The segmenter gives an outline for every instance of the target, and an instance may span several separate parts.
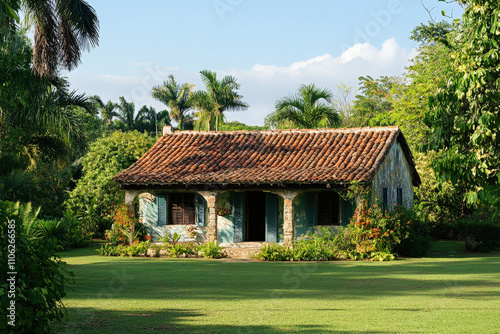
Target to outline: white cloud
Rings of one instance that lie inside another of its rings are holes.
[[[283,96],[296,92],[300,84],[313,82],[322,87],[327,87],[336,92],[336,86],[342,82],[349,86],[357,86],[359,76],[369,75],[375,77],[397,75],[401,75],[408,64],[408,60],[416,55],[415,50],[408,50],[401,47],[394,38],[385,41],[380,49],[368,43],[354,45],[346,50],[339,56],[335,57],[329,54],[323,55],[306,60],[298,61],[286,66],[255,64],[250,70],[234,69],[215,69],[220,76],[229,74],[235,76],[241,85],[240,93],[244,96],[244,100],[252,106],[245,112],[227,112],[227,119],[232,120],[237,120],[245,123],[262,125],[267,114],[273,111],[275,101]],[[117,100],[122,95],[135,102],[137,108],[145,104],[154,106],[159,111],[166,107],[149,96],[152,86],[160,84],[166,79],[169,74],[174,74],[178,82],[188,82],[196,84],[195,89],[203,89],[198,72],[184,72],[174,67],[160,67],[147,62],[143,62],[134,66],[135,75],[84,75],[77,72],[71,73],[70,78],[73,87],[86,92],[91,95],[98,94],[105,100]]]

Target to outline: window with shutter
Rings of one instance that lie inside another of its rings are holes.
[[[195,194],[174,194],[170,196],[170,218],[169,223],[176,225],[195,225]]]
[[[398,206],[402,206],[403,204],[403,199],[402,188],[397,188],[397,204]]]

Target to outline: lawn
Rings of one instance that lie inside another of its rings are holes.
[[[484,255],[465,253],[458,242],[440,242],[433,245],[430,257],[421,259],[408,259],[389,262],[356,262],[344,261],[309,263],[279,263],[226,260],[100,257],[93,248],[65,251],[61,255],[75,275],[75,283],[64,300],[68,314],[59,330],[62,333],[205,333],[500,333],[500,254]]]

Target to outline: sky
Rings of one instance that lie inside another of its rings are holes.
[[[227,121],[237,120],[250,125],[263,125],[265,116],[273,111],[276,100],[296,92],[301,84],[314,83],[337,94],[337,85],[343,84],[357,88],[358,77],[369,75],[373,77],[402,75],[415,54],[418,43],[409,39],[414,28],[422,23],[443,19],[442,10],[451,18],[460,18],[463,12],[461,7],[436,0],[358,0],[352,1],[322,0],[144,0],[139,2],[128,0],[87,0],[96,11],[100,22],[100,41],[98,47],[83,55],[81,66],[65,75],[69,78],[72,88],[90,95],[99,95],[105,103],[108,99],[117,103],[120,96],[134,102],[138,111],[143,105],[153,106],[159,112],[167,107],[150,96],[152,87],[163,83],[171,73],[179,83],[187,82],[195,85],[194,90],[204,89],[199,73],[203,69],[215,71],[220,78],[226,75],[234,75],[241,86],[239,93],[250,106],[246,111],[226,112]]]

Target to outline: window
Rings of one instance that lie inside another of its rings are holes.
[[[317,208],[318,212],[317,219],[317,225],[340,225],[340,209],[339,211],[340,200],[339,195],[335,192],[319,192],[317,195]]]
[[[386,212],[384,211],[388,210],[388,188],[383,188],[383,211]]]
[[[398,206],[402,206],[403,204],[403,199],[402,188],[397,188],[397,204]]]
[[[170,197],[170,208],[169,213],[170,215],[169,224],[182,225],[195,225],[195,194],[171,194]]]

